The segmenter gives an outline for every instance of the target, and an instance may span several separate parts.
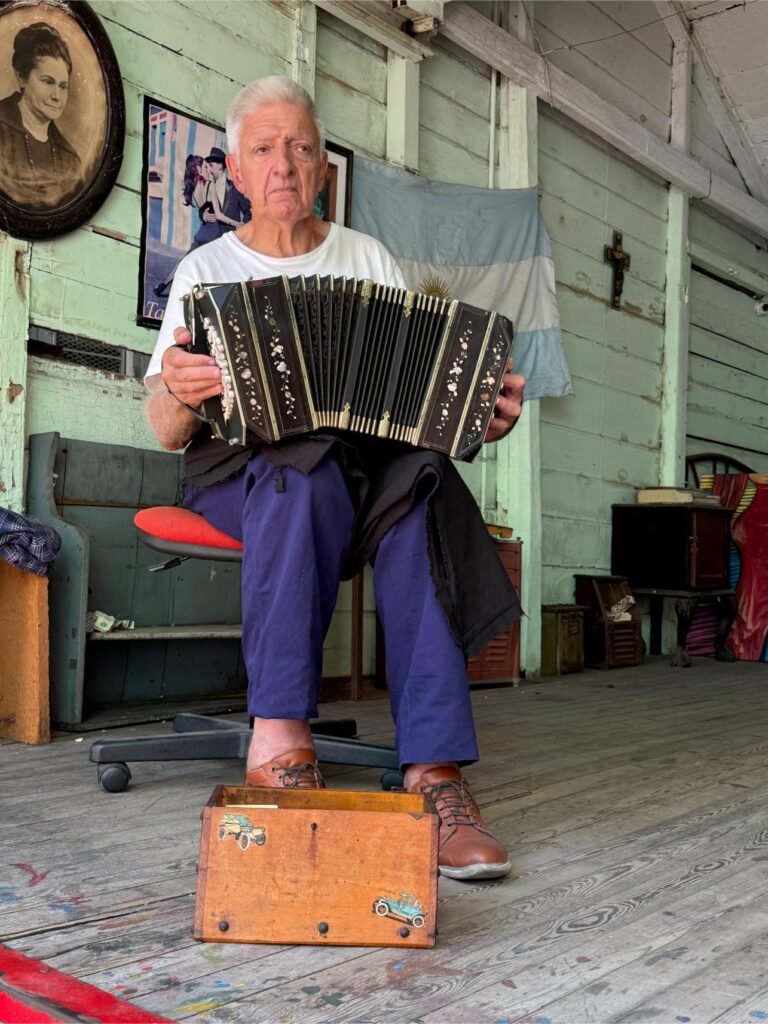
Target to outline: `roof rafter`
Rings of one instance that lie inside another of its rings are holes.
[[[518,84],[524,86],[598,136],[616,147],[640,164],[694,197],[724,213],[737,222],[768,238],[768,204],[745,193],[705,167],[700,162],[664,141],[566,72],[547,62],[537,53],[464,3],[452,2],[445,9],[445,19],[439,28],[441,33]]]
[[[760,163],[740,124],[734,116],[719,83],[719,78],[713,69],[708,56],[696,37],[695,26],[690,23],[686,15],[674,0],[655,0],[655,6],[664,19],[664,24],[676,46],[682,38],[690,39],[693,46],[693,58],[701,73],[697,84],[706,108],[722,138],[738,170],[752,195],[764,202],[768,202],[768,183]]]

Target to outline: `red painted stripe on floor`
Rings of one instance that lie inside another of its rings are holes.
[[[25,1003],[7,993],[0,992],[0,1021],[4,1024],[57,1024],[56,1018],[45,1013],[32,1009]]]
[[[3,1004],[0,1020],[13,1024],[45,1024],[49,1021],[72,1020],[74,1015],[80,1015],[100,1024],[171,1024],[168,1019],[146,1012],[99,989],[60,972],[43,963],[0,945],[0,977],[8,1007]],[[14,1011],[15,1005],[20,1016],[5,1016]],[[17,1002],[9,990],[16,990],[19,997]],[[50,1017],[45,1015],[49,1008],[54,1015]],[[25,995],[29,997],[28,1004],[23,1003]]]

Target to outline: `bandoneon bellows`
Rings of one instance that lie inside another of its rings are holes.
[[[282,277],[256,281],[197,285],[185,299],[185,316],[193,337],[191,350],[212,355],[222,372],[223,394],[205,402],[203,411],[217,436],[231,443],[271,442],[324,428],[352,431],[433,449],[458,459],[470,459],[482,443],[501,387],[512,340],[512,324],[506,317],[456,301],[345,277]]]

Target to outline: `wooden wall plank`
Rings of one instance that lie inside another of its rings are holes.
[[[459,184],[465,184],[477,187],[487,187],[488,169],[487,157],[483,158],[470,153],[464,149],[456,146],[450,136],[444,136],[431,130],[421,130],[419,139],[420,171],[424,176],[433,180]]]
[[[695,326],[691,330],[691,347],[692,365],[698,367],[705,363],[712,367],[710,373],[714,379],[719,374],[735,374],[741,377],[749,377],[753,383],[747,386],[765,394],[766,384],[766,357],[764,353],[748,345],[737,342],[728,347],[728,365],[722,362],[724,336]]]
[[[350,26],[345,24],[322,10],[318,10],[317,58],[317,72],[368,96],[375,104],[386,104],[387,78],[386,69],[387,59],[385,47],[367,38]],[[328,112],[321,108],[321,116],[326,117]]]
[[[489,136],[488,111],[481,117],[427,85],[421,89],[420,102],[420,119],[423,129],[433,132],[452,142],[458,148],[464,149],[487,164]]]
[[[108,443],[133,445],[140,448],[161,450],[147,424],[144,412],[145,390],[141,382],[59,361],[30,357],[27,429],[29,434],[57,431],[63,436]]]
[[[541,199],[541,210],[546,222],[557,226],[552,228],[558,243],[580,252],[585,244],[602,235],[603,246],[612,242],[612,225],[623,227],[624,249],[631,254],[633,279],[651,285],[656,292],[662,291],[665,283],[664,266],[658,257],[664,253],[664,244],[649,246],[638,237],[640,233],[653,234],[657,242],[665,227],[664,222],[653,222],[631,203],[606,203],[601,217],[593,217],[576,208],[569,202],[555,198],[544,192]],[[633,232],[634,223],[638,224],[637,233]],[[602,263],[602,247],[598,251]],[[628,274],[624,278],[628,285]]]
[[[0,438],[0,505],[21,513],[24,508],[24,468],[23,457],[26,408],[28,393],[26,344],[30,297],[29,244],[0,233]]]
[[[753,298],[723,282],[694,271],[691,277],[691,323],[688,398],[687,448],[689,452],[730,449],[743,461],[761,470],[768,459],[768,324],[765,317],[757,317]],[[721,236],[725,245],[729,240],[727,230],[718,225],[707,225],[709,235]],[[749,248],[731,238],[730,242],[749,258]],[[763,251],[755,248],[752,257],[753,262],[762,262]],[[702,231],[703,222],[697,219],[697,230]]]
[[[542,424],[543,600],[548,603],[573,601],[573,572],[609,572],[610,554],[610,504],[633,499],[634,486],[658,482],[659,439],[666,247],[667,188],[622,161],[607,147],[569,129],[559,118],[540,116],[542,211],[552,239],[565,351],[574,380],[574,396],[559,400],[544,400],[540,403]],[[611,268],[603,261],[603,250],[614,229],[625,231],[625,246],[634,256],[631,271],[626,275],[621,312],[610,308]]]
[[[487,120],[490,106],[490,67],[445,38],[439,36],[430,44],[436,55],[422,63],[420,75],[422,84],[476,115],[481,119]]]
[[[729,287],[727,283],[718,281],[695,272],[691,279],[692,324],[701,329],[726,337],[734,338],[740,345],[751,347],[759,351],[765,351],[768,328],[765,317],[756,315],[754,300],[748,295]]]
[[[317,47],[316,100],[329,137],[364,155],[378,159],[384,159],[386,150],[386,89],[387,71],[385,47],[368,39],[360,32],[319,9],[317,28]]]
[[[691,385],[697,385],[703,388],[715,389],[732,398],[743,399],[763,405],[768,387],[768,376],[764,373],[746,372],[710,359],[698,357],[691,360]],[[768,359],[763,355],[763,372],[768,368]]]
[[[726,260],[731,259],[752,269],[768,280],[768,246],[765,239],[757,237],[751,238],[747,231],[739,231],[733,226],[725,225],[696,203],[691,206],[690,235],[692,242],[699,242],[719,253]],[[726,272],[723,276],[729,277],[727,262],[722,269]]]
[[[542,118],[541,147],[543,151],[564,163],[581,176],[596,182],[609,191],[640,207],[649,213],[663,220],[667,217],[665,183],[649,172],[636,166],[606,142],[585,130],[574,130],[573,124],[563,115],[557,111],[546,109],[546,117]]]

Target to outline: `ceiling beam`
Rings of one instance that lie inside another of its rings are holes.
[[[696,36],[695,27],[691,25],[686,15],[673,0],[656,0],[655,6],[664,19],[664,23],[675,45],[681,36],[690,39],[693,45],[693,59],[700,72],[697,84],[705,106],[747,187],[752,195],[763,202],[768,202],[768,185],[761,165],[742,127],[732,113],[729,103],[720,86],[718,77],[714,71],[704,48]]]
[[[565,114],[645,167],[690,195],[719,210],[736,221],[768,238],[768,205],[742,192],[692,158],[661,139],[566,72],[548,63],[538,54],[466,4],[451,2],[445,9],[445,19],[439,28],[442,34]]]
[[[369,3],[364,0],[314,0],[315,5],[385,46],[396,55],[407,60],[416,61],[435,55],[431,49],[408,34],[403,29],[404,19],[396,14],[386,2]]]
[[[431,17],[441,21],[443,17],[444,0],[391,0],[391,7],[398,11],[406,13],[408,17],[420,16],[421,17]]]
[[[664,19],[663,23],[674,45],[679,46],[690,42],[690,24],[685,16],[681,17],[678,9],[673,6],[670,0],[655,0],[655,7],[660,16]]]
[[[742,128],[733,115],[716,77],[713,73],[706,54],[699,48],[694,47],[694,61],[701,72],[697,82],[703,101],[735,164],[752,195],[764,202],[768,201],[768,187],[764,173],[755,153]]]

